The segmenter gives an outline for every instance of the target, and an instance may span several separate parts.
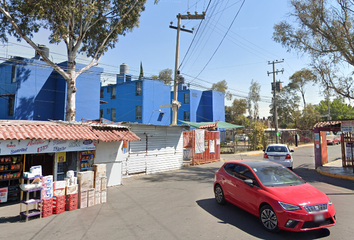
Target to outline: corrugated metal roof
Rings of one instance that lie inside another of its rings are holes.
[[[141,139],[137,136],[126,127],[115,127],[82,125],[65,122],[59,123],[60,122],[38,121],[21,121],[13,120],[11,121],[0,121],[0,140],[13,140],[36,139],[42,139],[47,140],[51,139],[66,140],[76,140],[81,139],[100,140],[105,142],[116,141],[135,141]]]

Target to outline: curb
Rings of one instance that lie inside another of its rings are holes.
[[[341,175],[339,174],[331,173],[324,171],[323,171],[320,169],[321,167],[317,168],[316,171],[322,175],[328,176],[334,178],[343,179],[350,180],[354,181],[354,176]]]

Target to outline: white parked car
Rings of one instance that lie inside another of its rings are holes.
[[[245,134],[237,134],[236,136],[237,140],[242,141],[248,141],[248,136]]]
[[[263,159],[266,160],[274,162],[279,163],[292,170],[293,168],[293,161],[292,152],[294,152],[294,150],[290,150],[288,146],[284,144],[271,144],[267,146],[268,147],[264,150],[264,154]]]

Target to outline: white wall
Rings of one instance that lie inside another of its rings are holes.
[[[114,186],[122,184],[122,160],[128,156],[128,154],[123,152],[123,142],[119,141],[120,142],[106,142],[100,141],[96,147],[96,154],[94,163],[99,164],[106,164],[107,172],[107,186]]]

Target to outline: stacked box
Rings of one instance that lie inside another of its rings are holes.
[[[89,189],[88,192],[88,207],[90,207],[94,205],[95,205],[95,189],[93,188],[91,189]]]
[[[101,180],[101,191],[103,191],[107,189],[107,177],[102,177]]]
[[[95,178],[95,186],[94,187],[96,192],[100,192],[101,190],[101,178]]]
[[[74,194],[78,193],[78,184],[70,186],[68,186],[66,188],[66,195]]]
[[[53,196],[53,192],[54,188],[53,183],[53,175],[49,175],[47,176],[43,176],[42,179],[42,188],[43,190],[41,191],[42,199],[51,199]]]
[[[65,204],[66,198],[65,200],[65,195],[63,196],[57,196],[53,197],[53,213],[55,214],[59,214],[65,212]]]
[[[97,178],[106,177],[106,164],[93,164],[93,168],[95,175],[94,177]]]
[[[83,191],[79,192],[79,207],[80,209],[85,208],[87,207],[88,201],[88,191]]]
[[[54,188],[53,195],[56,196],[65,196],[65,192],[66,182],[64,181],[55,181],[54,184]]]
[[[93,188],[94,184],[94,172],[92,171],[87,171],[83,172],[78,172],[77,175],[77,179],[79,183],[79,191],[86,191],[92,188]]]
[[[66,211],[70,211],[75,210],[78,208],[78,191],[77,193],[73,193],[73,194],[66,195],[66,200],[65,207]]]
[[[103,191],[101,191],[101,203],[106,203],[107,201],[107,190]]]
[[[42,212],[42,217],[47,217],[52,215],[53,213],[53,198],[49,198],[51,199],[45,199],[39,204],[41,204]]]
[[[96,205],[101,203],[101,192],[99,192],[95,191],[95,203]]]

